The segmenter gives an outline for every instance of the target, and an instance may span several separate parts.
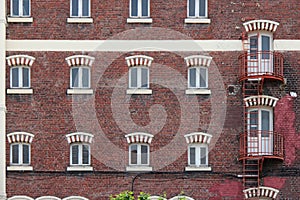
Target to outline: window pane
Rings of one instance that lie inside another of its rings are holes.
[[[12,68],[12,78],[11,83],[12,81],[12,87],[19,87],[19,68]]]
[[[72,83],[71,87],[79,87],[79,82],[78,77],[79,79],[78,75],[79,69],[77,68],[73,68],[71,69],[72,71],[72,75],[70,76],[72,76],[71,80],[72,78]]]
[[[137,16],[138,14],[138,0],[131,0],[131,16]]]
[[[194,68],[190,68],[189,71],[189,87],[196,87],[196,69]]]
[[[87,145],[83,145],[82,154],[83,158],[82,159],[82,163],[85,164],[89,164],[89,146]]]
[[[130,164],[137,164],[137,145],[131,145],[130,148],[130,158],[131,156]]]
[[[22,68],[23,70],[23,87],[29,87],[29,68]]]
[[[262,136],[264,137],[268,137],[269,133],[267,132],[270,131],[270,115],[269,111],[262,111],[261,116],[262,114],[262,131],[263,131],[265,132],[262,132]]]
[[[21,145],[23,146],[23,164],[29,164],[29,145],[25,144]]]
[[[262,49],[263,53],[262,55],[262,59],[269,59],[270,43],[270,37],[266,36],[262,36]]]
[[[13,4],[12,7],[12,15],[18,16],[19,14],[19,0],[13,0],[12,3]]]
[[[206,0],[199,0],[199,16],[203,16],[204,18],[205,14],[206,4]]]
[[[200,164],[202,165],[206,165],[207,164],[206,161],[206,148],[205,147],[201,147],[200,150],[200,157],[201,155],[200,160]]]
[[[206,83],[207,79],[206,74],[207,69],[203,68],[200,68],[200,87],[203,88],[207,88],[207,84]]]
[[[71,149],[72,147],[71,157],[72,155],[72,163],[70,164],[79,164],[79,158],[78,160],[79,150],[79,146],[77,145],[72,145]]]
[[[148,164],[148,146],[144,145],[141,145],[141,164]]]
[[[142,0],[142,16],[148,16],[148,0]]]
[[[254,36],[250,37],[250,58],[253,59],[257,59],[258,42],[258,40],[257,36]]]
[[[195,16],[195,0],[189,0],[189,16]]]
[[[89,15],[89,0],[82,0],[83,5],[82,6],[82,10],[83,8],[82,12],[82,16],[88,17]]]
[[[131,89],[132,88],[136,88],[137,86],[137,68],[131,68],[130,71],[130,77],[131,75],[130,84]]]
[[[190,163],[188,164],[193,165],[197,164],[196,163],[196,159],[195,161],[196,155],[196,151],[195,147],[190,147]]]
[[[148,88],[148,69],[142,68],[141,71],[142,75],[141,80],[142,81],[141,86],[143,88]]]
[[[23,16],[29,16],[29,6],[30,8],[29,0],[23,0]]]
[[[72,2],[72,6],[71,10],[72,8],[71,15],[74,16],[79,16],[78,9],[79,9],[78,6],[79,6],[78,3],[79,0],[71,0]]]
[[[86,68],[82,68],[82,87],[87,88],[89,88],[89,69]]]
[[[16,145],[12,145],[12,163],[15,164],[19,164],[19,144],[14,144]]]
[[[258,124],[258,116],[257,111],[251,111],[250,114],[250,130],[257,130],[258,126],[257,128]]]

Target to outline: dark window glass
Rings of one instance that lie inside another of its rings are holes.
[[[142,84],[141,82],[141,87],[144,88],[148,88],[148,69],[142,68],[141,69],[142,77],[141,78]]]
[[[12,68],[12,87],[19,87],[19,68]]]
[[[72,12],[71,16],[79,16],[78,9],[79,11],[79,4],[78,6],[79,2],[78,1],[80,0],[72,0],[72,7],[71,14]]]
[[[19,144],[16,144],[12,145],[12,163],[15,164],[19,164]]]
[[[189,83],[190,87],[194,87],[192,88],[196,87],[196,68],[190,68],[189,71]]]
[[[75,87],[79,87],[79,75],[78,77],[79,73],[79,68],[72,68],[72,87],[77,88]]]
[[[204,17],[205,16],[206,4],[206,0],[199,0],[199,16],[200,16]]]
[[[206,81],[207,80],[206,73],[206,69],[204,68],[200,68],[200,87],[203,88],[207,88]]]
[[[130,69],[131,77],[131,83],[130,87],[132,88],[136,88],[137,86],[137,68],[132,68]]]
[[[141,164],[148,164],[148,146],[144,145],[141,145]]]
[[[131,0],[131,16],[137,16],[138,14],[138,0]]]
[[[89,16],[89,0],[82,0],[83,5],[82,6],[82,16],[87,17]]]
[[[23,164],[29,164],[29,154],[30,156],[29,150],[30,152],[29,145],[28,144],[24,144],[22,145],[23,147]]]
[[[15,16],[19,16],[19,0],[13,0],[12,3],[12,15]]]
[[[189,16],[192,16],[190,17],[195,16],[195,0],[189,0]]]
[[[253,59],[257,59],[258,43],[258,38],[257,36],[254,36],[250,37],[250,58]]]
[[[23,16],[29,16],[29,12],[30,6],[29,0],[23,0]]]
[[[82,68],[82,85],[84,88],[88,88],[89,86],[89,69],[85,68]]]
[[[206,148],[205,147],[201,147],[200,150],[200,158],[201,156],[200,163],[202,165],[206,165],[207,164],[206,161]]]
[[[79,146],[77,145],[72,145],[71,149],[72,147],[72,156],[71,154],[72,158],[72,163],[70,164],[79,164],[79,158],[78,160],[79,154]]]
[[[29,68],[22,68],[23,70],[23,87],[29,87]]]
[[[194,147],[190,147],[190,165],[195,165],[196,163],[196,158],[195,160],[196,156],[196,148]]]
[[[82,157],[83,155],[82,162],[84,164],[89,164],[89,146],[87,145],[83,145],[82,152]]]
[[[131,157],[130,164],[137,164],[137,145],[131,145],[130,147],[130,151]]]
[[[148,8],[149,4],[148,6],[148,0],[142,0],[142,15],[143,17],[147,17],[148,15]]]
[[[269,59],[270,53],[269,55],[270,47],[270,37],[268,36],[262,36],[262,53],[263,51],[262,55],[262,59]]]

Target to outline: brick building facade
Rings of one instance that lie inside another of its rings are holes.
[[[137,194],[141,191],[150,193],[152,200],[165,193],[168,199],[179,199],[182,194],[188,199],[298,199],[300,195],[300,135],[299,89],[300,25],[300,4],[299,0],[253,1],[187,0],[183,1],[139,0],[100,1],[94,0],[48,1],[32,0],[1,0],[0,55],[1,64],[0,79],[0,130],[1,134],[0,179],[0,199],[19,200],[89,200],[108,199],[110,195],[130,190]]]

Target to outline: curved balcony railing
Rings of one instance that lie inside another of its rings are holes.
[[[281,53],[270,51],[257,51],[253,53],[245,52],[239,56],[240,68],[240,81],[247,79],[268,78],[274,79],[278,80],[283,81],[283,56]]]
[[[265,157],[279,159],[283,160],[284,154],[284,139],[282,135],[276,132],[270,131],[252,130],[245,133],[240,134],[240,159],[244,159],[248,157]]]

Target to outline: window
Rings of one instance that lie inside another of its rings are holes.
[[[129,88],[149,88],[149,69],[146,67],[132,67],[131,69],[130,67],[129,78]]]
[[[200,167],[202,166],[207,167],[208,165],[208,149],[207,145],[203,144],[196,144],[198,145],[193,144],[195,145],[190,145],[189,148],[188,156],[189,158],[189,166],[193,166]]]
[[[149,17],[150,15],[150,7],[149,0],[130,0],[130,17]]]
[[[71,145],[70,150],[70,161],[71,165],[90,165],[90,145],[88,144],[77,144],[75,143]]]
[[[207,88],[208,86],[208,78],[207,80],[208,75],[207,68],[205,67],[193,67],[188,69],[188,84],[189,88]]]
[[[149,165],[149,146],[145,144],[131,144],[129,148],[129,161],[130,165]]]
[[[207,18],[207,0],[188,0],[188,17],[203,18]]]
[[[71,0],[71,17],[90,17],[90,0]]]
[[[30,68],[28,67],[22,66],[18,66],[16,67],[12,67],[11,70],[11,75],[10,80],[11,80],[10,84],[11,88],[30,88]]]
[[[211,167],[207,164],[209,163],[208,158],[208,146],[210,143],[212,136],[212,135],[206,133],[198,132],[194,132],[196,133],[192,133],[185,135],[186,140],[189,145],[188,146],[188,166],[184,169],[187,171],[211,171]]]
[[[71,78],[70,83],[71,83],[70,87],[73,88],[90,88],[90,68],[88,67],[72,67],[70,76]]]
[[[13,165],[30,165],[30,144],[22,143],[14,143],[10,145],[10,164]]]
[[[11,16],[16,17],[29,17],[30,15],[30,0],[11,0]]]

